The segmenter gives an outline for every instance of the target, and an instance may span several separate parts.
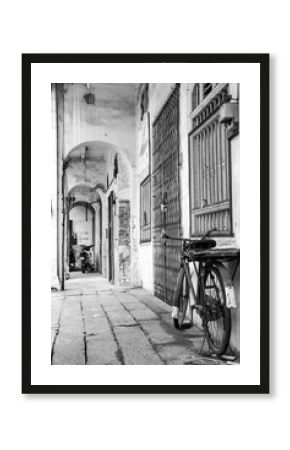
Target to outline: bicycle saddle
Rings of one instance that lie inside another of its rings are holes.
[[[216,241],[212,239],[205,239],[203,240],[193,240],[188,242],[188,249],[191,250],[205,250],[216,247]]]

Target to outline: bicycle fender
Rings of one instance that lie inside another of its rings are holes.
[[[175,306],[172,306],[171,317],[175,319],[178,319],[179,311],[179,307]]]
[[[177,280],[176,290],[175,291],[173,297],[172,307],[177,307],[178,309],[179,301],[179,296],[175,293],[179,293],[182,287],[183,277],[183,273],[184,269],[182,268],[180,268],[178,273]]]
[[[233,285],[233,283],[229,272],[225,265],[220,262],[215,262],[215,266],[217,267],[221,274],[224,283],[226,298],[226,304],[227,308],[237,308],[237,304],[235,292]]]

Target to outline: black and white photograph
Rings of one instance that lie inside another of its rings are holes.
[[[263,160],[260,150],[261,138],[267,146],[267,132],[261,124],[267,105],[267,56],[248,57],[226,56],[188,55],[183,63],[173,55],[123,55],[123,59],[115,55],[49,55],[24,55],[24,65],[31,80],[32,246],[31,361],[32,379],[46,380],[35,385],[51,385],[58,389],[72,389],[76,384],[84,388],[134,390],[150,389],[155,392],[169,392],[173,385],[183,389],[236,389],[230,386],[250,385],[249,391],[267,380],[267,328],[260,302],[260,238],[261,216],[268,206],[260,196],[260,182],[267,186],[267,180],[261,171]],[[49,154],[44,175],[39,169],[38,135]],[[39,266],[39,240],[44,232],[46,236],[45,250],[47,257],[43,267]],[[40,205],[37,193],[40,182],[43,187],[43,201]],[[46,295],[42,303],[38,299],[38,288]],[[251,117],[244,109],[251,98]],[[262,92],[257,91],[262,79]]]
[[[238,364],[240,356],[239,277],[240,228],[239,175],[239,85],[235,83],[145,83],[135,84],[57,83],[51,85],[52,101],[52,159],[51,252],[52,279],[51,364],[125,365],[216,364]]]

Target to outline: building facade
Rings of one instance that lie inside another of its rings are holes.
[[[181,237],[200,237],[211,229],[217,229],[214,235],[219,247],[240,247],[239,154],[239,85],[223,83],[217,84],[210,83],[178,84],[152,84],[139,86],[138,98],[139,114],[136,114],[138,130],[139,165],[144,166],[144,142],[149,141],[149,170],[144,182],[144,173],[139,177],[140,193],[139,221],[140,225],[140,235],[138,252],[140,281],[142,286],[170,304],[172,299],[178,273],[180,245],[173,241],[164,246],[160,241],[160,231],[164,228],[169,235]],[[238,307],[233,313],[232,347],[239,350],[239,269],[234,278],[234,284]],[[143,130],[144,126],[148,126],[149,131],[147,135]],[[144,231],[148,226],[150,222],[150,234]]]

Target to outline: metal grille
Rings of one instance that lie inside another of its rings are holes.
[[[154,123],[153,128],[153,161],[152,183],[153,205],[153,232],[154,254],[154,283],[155,295],[171,304],[176,283],[177,275],[179,264],[179,253],[180,245],[173,241],[168,241],[165,246],[160,243],[160,231],[163,226],[167,233],[175,236],[179,236],[180,230],[180,208],[179,185],[179,89],[177,86]],[[161,212],[161,203],[167,204],[167,212]]]
[[[218,114],[190,136],[190,160],[191,194],[192,233],[198,235],[202,234],[211,229],[216,228],[220,234],[227,234],[231,232],[231,207],[230,184],[230,171],[229,148],[226,132],[226,128],[225,124],[219,122]]]

